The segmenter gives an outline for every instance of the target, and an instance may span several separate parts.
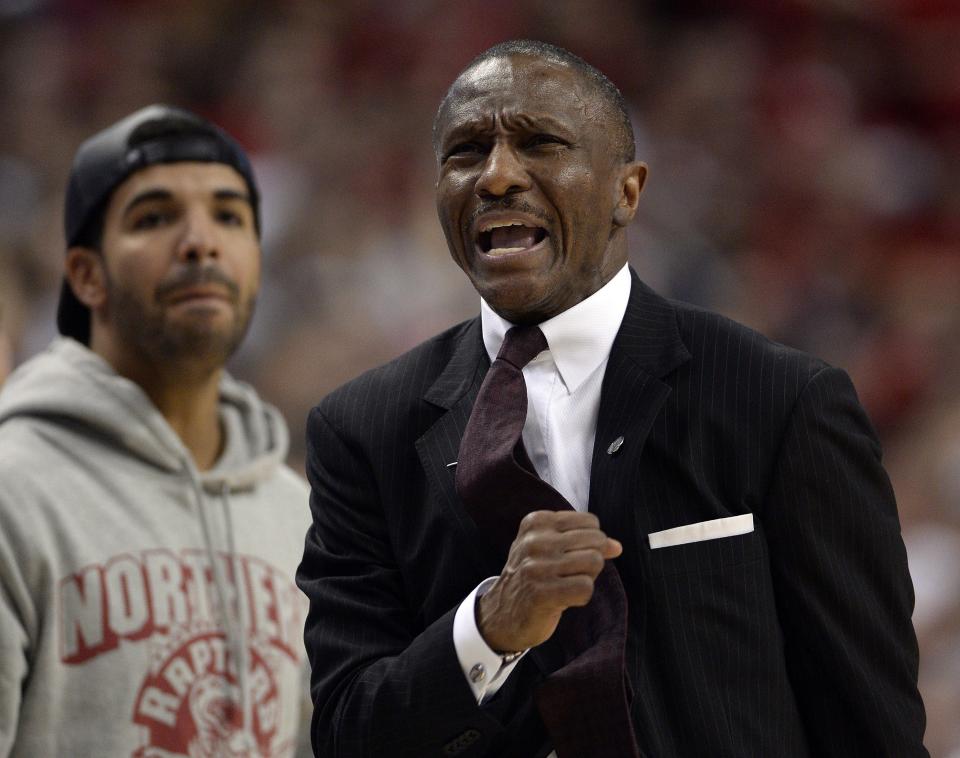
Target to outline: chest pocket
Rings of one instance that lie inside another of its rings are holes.
[[[645,534],[640,541],[640,548],[643,558],[642,572],[648,576],[661,577],[677,575],[716,573],[766,560],[766,543],[759,523],[754,523],[753,530],[745,533],[724,534],[700,540],[672,544],[669,538],[662,547],[651,548],[651,537]],[[654,534],[653,544],[658,544],[658,533]]]

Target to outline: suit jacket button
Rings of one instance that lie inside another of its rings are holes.
[[[469,728],[452,740],[443,746],[443,754],[447,756],[456,756],[465,750],[480,738],[481,734],[477,729]]]

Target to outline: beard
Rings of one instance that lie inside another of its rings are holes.
[[[122,341],[140,355],[155,363],[183,362],[198,363],[212,369],[221,367],[237,349],[246,333],[254,310],[255,296],[250,296],[244,301],[240,300],[239,288],[216,267],[196,265],[182,270],[175,276],[161,283],[154,292],[153,302],[147,303],[136,293],[108,275],[106,281],[112,319],[116,330]],[[191,318],[185,317],[175,321],[171,320],[162,304],[165,295],[180,287],[216,283],[225,286],[230,291],[234,317],[227,326],[203,313]]]

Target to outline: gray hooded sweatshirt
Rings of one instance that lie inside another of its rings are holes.
[[[288,433],[277,411],[262,403],[250,387],[225,377],[220,389],[220,414],[225,436],[224,450],[214,469],[198,473],[186,448],[139,386],[117,375],[107,363],[79,343],[64,337],[12,374],[0,394],[0,756],[289,756],[295,751],[305,691],[302,631],[307,602],[293,582],[309,520],[308,488],[284,463]]]

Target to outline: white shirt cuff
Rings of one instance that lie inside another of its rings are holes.
[[[479,705],[490,699],[500,688],[526,652],[524,652],[509,663],[504,663],[503,658],[489,647],[478,630],[475,615],[475,599],[488,591],[498,577],[490,577],[479,584],[463,601],[456,612],[453,627],[453,639],[458,658],[465,677]]]

